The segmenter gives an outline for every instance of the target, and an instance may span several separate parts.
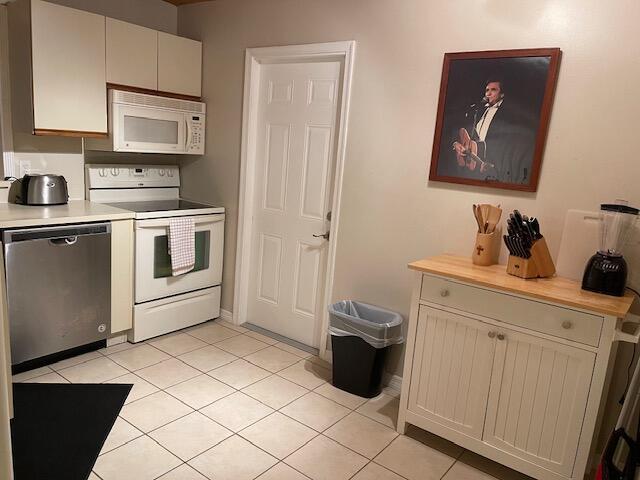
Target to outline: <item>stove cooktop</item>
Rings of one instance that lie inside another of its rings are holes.
[[[185,217],[198,215],[221,214],[225,214],[225,208],[181,199],[164,199],[166,200],[140,201],[128,201],[107,203],[107,205],[135,212],[135,219],[148,219],[174,217]]]
[[[188,210],[219,208],[212,205],[202,204],[186,200],[178,199],[174,199],[172,200],[140,201],[126,202],[121,202],[109,203],[108,205],[119,208],[136,212],[137,213]]]

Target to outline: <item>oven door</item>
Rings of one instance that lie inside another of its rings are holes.
[[[161,153],[186,153],[187,121],[183,112],[119,104],[114,103],[112,111],[112,124],[113,150],[125,152]]]
[[[135,304],[214,286],[220,284],[222,279],[222,269],[224,234],[224,214],[194,216],[195,226],[195,269],[179,276],[172,276],[171,267],[171,258],[168,251],[168,238],[169,218],[160,219],[135,220]]]

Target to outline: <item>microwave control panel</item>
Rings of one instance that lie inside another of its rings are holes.
[[[204,154],[204,140],[205,115],[191,115],[187,120],[189,127],[188,133],[190,136],[190,140],[188,143],[188,149],[187,153],[194,154]]]

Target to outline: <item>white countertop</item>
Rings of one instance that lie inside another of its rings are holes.
[[[81,200],[71,200],[67,205],[45,206],[29,206],[10,203],[0,203],[0,228],[7,228],[26,227],[75,223],[130,219],[134,218],[134,212],[102,204]]]

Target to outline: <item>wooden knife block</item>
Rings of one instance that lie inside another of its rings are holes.
[[[544,238],[540,238],[534,242],[531,248],[531,257],[527,259],[511,255],[509,257],[506,272],[512,275],[527,279],[529,278],[550,277],[555,274],[555,267]]]

